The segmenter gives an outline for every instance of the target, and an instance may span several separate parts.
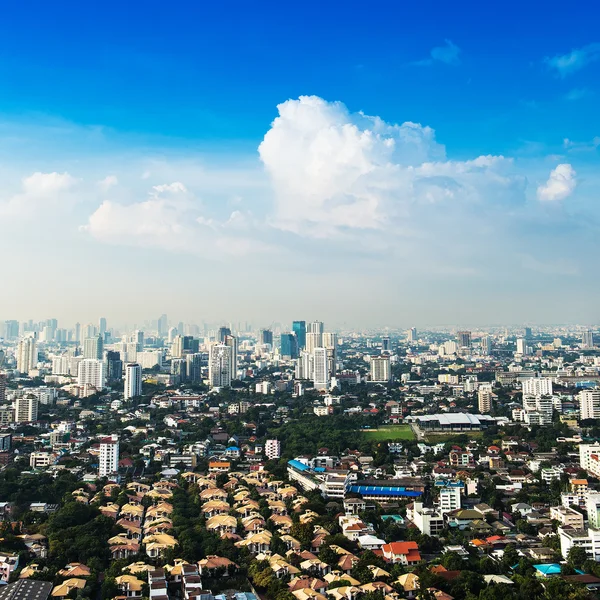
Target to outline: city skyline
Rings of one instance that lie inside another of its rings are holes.
[[[427,18],[427,8],[375,4],[389,16],[370,31],[357,16],[319,6],[320,20],[306,22],[315,52],[304,52],[306,30],[292,27],[286,10],[274,14],[239,4],[234,17],[222,7],[187,7],[189,14],[164,14],[159,26],[150,15],[134,13],[138,27],[129,27],[129,11],[109,23],[113,36],[104,36],[110,1],[104,15],[82,6],[72,12],[39,7],[52,28],[33,26],[34,42],[25,49],[17,23],[26,8],[13,6],[0,32],[4,89],[0,120],[3,187],[0,191],[0,250],[19,261],[3,261],[4,277],[15,289],[0,300],[0,315],[21,319],[43,311],[61,319],[105,312],[109,320],[133,323],[143,302],[144,315],[167,309],[184,320],[221,319],[284,320],[288,314],[319,313],[323,319],[374,326],[401,321],[407,313],[415,323],[598,322],[600,286],[592,276],[598,252],[600,119],[596,110],[600,65],[594,19],[582,20],[573,15],[534,14],[519,5],[519,23],[504,13],[482,23],[465,5],[459,13],[441,5],[435,26],[414,32],[412,24]],[[241,310],[236,293],[212,293],[236,288],[269,291],[250,309]],[[119,298],[106,309],[102,285],[119,289]],[[233,36],[247,49],[242,54],[225,42]],[[530,36],[529,28],[544,30],[543,37]],[[173,294],[176,281],[186,293]]]

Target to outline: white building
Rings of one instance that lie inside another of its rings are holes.
[[[538,396],[547,395],[551,396],[553,393],[552,379],[540,377],[534,377],[530,378],[522,379],[522,388],[523,396]]]
[[[493,388],[491,383],[484,383],[479,385],[478,392],[478,409],[481,414],[483,414],[491,412],[492,404]]]
[[[16,398],[15,403],[15,422],[24,423],[35,422],[38,418],[38,412],[39,402],[38,398],[31,394]]]
[[[102,439],[100,443],[99,466],[99,477],[107,477],[116,474],[118,471],[119,455],[119,441],[117,435],[114,434],[109,437]]]
[[[596,419],[600,418],[600,389],[582,390],[577,396],[580,406],[580,420],[592,419]]]
[[[99,390],[103,389],[105,386],[106,378],[105,365],[102,360],[95,359],[89,358],[91,359],[83,359],[78,366],[78,385],[82,386],[86,384],[90,385]]]
[[[158,350],[145,350],[147,351],[137,352],[136,355],[137,356],[136,361],[143,369],[151,369],[156,366],[162,367],[163,363],[163,355],[162,351]]]
[[[103,342],[101,336],[95,336],[84,339],[83,352],[83,359],[102,359],[103,355]]]
[[[561,552],[564,559],[566,559],[571,548],[575,546],[581,547],[585,550],[589,557],[596,561],[600,561],[600,530],[590,528],[587,530],[579,530],[568,528],[559,527],[558,532],[560,540]]]
[[[142,395],[142,367],[136,363],[126,364],[125,371],[124,398],[127,399]]]
[[[36,340],[32,337],[28,337],[21,340],[18,345],[16,358],[17,364],[17,369],[20,373],[27,374],[36,367],[38,358]]]
[[[265,443],[265,455],[271,460],[280,458],[281,454],[281,444],[279,440],[275,439],[268,439]]]
[[[581,467],[596,477],[600,477],[600,443],[597,442],[593,444],[579,444],[580,462]]]
[[[321,347],[319,348],[315,348],[313,352],[313,360],[314,368],[313,379],[314,387],[317,389],[328,389],[330,384],[330,374],[328,366],[328,360],[327,349]]]
[[[464,485],[462,482],[440,482],[440,484],[435,486],[439,488],[439,494],[440,492],[438,503],[440,512],[443,514],[451,511],[461,509],[461,495]]]
[[[370,363],[371,381],[373,382],[386,383],[390,381],[391,377],[391,363],[389,355],[382,355],[384,356],[372,357]]]
[[[225,338],[224,344],[230,348],[230,377],[232,381],[238,379],[238,340],[236,336],[231,335],[227,335]]]
[[[214,344],[210,346],[209,359],[209,384],[211,388],[228,387],[231,385],[232,376],[231,369],[232,365],[231,356],[231,346],[223,344]]]
[[[55,463],[57,457],[55,454],[48,452],[32,452],[30,455],[30,467],[34,469],[43,469]]]
[[[428,508],[424,507],[422,502],[414,502],[413,507],[407,510],[407,516],[421,532],[423,535],[434,536],[440,534],[444,528],[444,519],[443,515],[432,508]]]
[[[586,510],[588,514],[588,521],[589,527],[596,530],[600,530],[600,493],[588,492],[586,499]]]

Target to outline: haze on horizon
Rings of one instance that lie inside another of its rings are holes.
[[[369,10],[386,17],[367,27],[362,12],[309,3],[300,10],[279,6],[277,11],[235,2],[234,6],[178,6],[156,18],[159,4],[148,4],[148,13],[108,1],[100,13],[84,5],[39,6],[36,20],[27,19],[27,6],[10,6],[0,28],[0,249],[3,263],[0,319],[58,319],[67,326],[106,317],[112,324],[141,323],[166,313],[175,320],[194,323],[244,321],[260,324],[318,319],[339,327],[404,327],[431,324],[599,323],[600,283],[595,275],[600,249],[600,115],[596,109],[600,90],[600,42],[594,21],[561,11],[529,11],[513,1],[504,4],[503,13],[487,20],[480,5],[440,6],[433,23],[426,8],[375,2]],[[523,17],[515,23],[511,15],[518,8]]]

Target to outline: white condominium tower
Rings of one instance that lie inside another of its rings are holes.
[[[391,361],[389,355],[382,355],[384,356],[372,357],[370,364],[371,370],[371,381],[374,382],[386,383],[390,381],[391,377]]]
[[[590,390],[585,390],[580,392],[577,396],[580,406],[580,419],[583,420],[600,418],[600,389],[592,389]]]
[[[218,387],[228,387],[231,385],[232,375],[231,371],[232,365],[232,359],[231,357],[232,347],[225,344],[214,344],[210,347],[209,362],[209,384],[211,388]]]
[[[20,423],[29,423],[37,421],[38,415],[39,399],[31,394],[27,394],[29,395],[18,397],[15,402],[15,422]]]
[[[230,348],[230,376],[232,380],[237,379],[238,359],[238,342],[237,337],[229,334],[225,336],[224,344]]]
[[[142,370],[141,365],[134,363],[126,364],[125,371],[124,398],[127,399],[142,395]]]
[[[315,348],[319,348],[323,347],[323,339],[324,327],[322,322],[316,321],[307,324],[306,331],[306,352],[312,353]]]
[[[83,356],[84,359],[96,359],[101,360],[103,357],[103,342],[102,337],[98,335],[98,336],[91,337],[84,339]]]
[[[27,374],[28,372],[36,367],[38,358],[36,340],[32,337],[28,337],[22,339],[19,343],[17,349],[17,354],[16,358],[17,362],[17,369],[20,373]]]
[[[114,434],[102,439],[100,443],[99,468],[99,477],[107,477],[118,473],[119,455],[119,441],[117,435]]]
[[[78,384],[82,386],[87,384],[92,386],[99,390],[105,388],[106,376],[105,365],[102,360],[94,359],[84,359],[78,363]]]
[[[329,372],[327,350],[324,348],[315,348],[313,352],[313,377],[314,387],[317,389],[328,389],[330,382],[330,376]]]

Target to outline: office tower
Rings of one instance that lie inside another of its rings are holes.
[[[388,352],[388,354],[391,350],[390,338],[388,336],[384,336],[382,339],[382,352]]]
[[[15,422],[24,423],[35,422],[38,418],[39,399],[30,393],[29,395],[17,397],[15,403]]]
[[[328,366],[328,361],[327,350],[322,347],[313,349],[313,381],[315,389],[328,389],[330,382],[330,374]]]
[[[199,340],[190,335],[185,335],[187,336],[183,336],[183,349],[184,353],[199,353]]]
[[[593,332],[591,329],[587,329],[583,332],[582,339],[582,347],[590,349],[594,347],[594,339]]]
[[[516,341],[516,353],[524,356],[527,355],[527,349],[526,340],[523,338],[518,338]]]
[[[377,357],[372,357],[370,364],[371,381],[374,382],[386,383],[390,381],[391,377],[391,360],[389,355],[384,355]]]
[[[198,353],[194,353],[186,355],[186,372],[188,381],[192,383],[201,383],[202,379],[202,354]]]
[[[296,335],[293,333],[281,333],[280,352],[282,357],[286,359],[293,359],[298,357],[298,346],[299,344]]]
[[[492,344],[490,336],[485,335],[487,336],[482,337],[481,340],[481,350],[483,355],[488,356],[491,354],[492,348]]]
[[[184,353],[183,341],[183,336],[178,335],[174,338],[171,350],[171,354],[173,358],[179,358],[183,357]]]
[[[225,339],[224,344],[230,347],[230,354],[231,368],[230,366],[231,379],[233,380],[237,379],[238,363],[238,341],[236,336],[231,335],[227,335]]]
[[[114,434],[106,438],[103,438],[100,442],[99,465],[98,477],[107,477],[118,473],[119,459],[119,440],[117,435]]]
[[[106,351],[106,373],[108,381],[121,381],[123,374],[123,364],[120,353],[116,351]]]
[[[272,460],[280,458],[281,454],[281,444],[279,440],[275,439],[268,439],[265,443],[265,454],[268,459]]]
[[[79,362],[77,380],[78,378],[78,384],[82,386],[87,384],[92,386],[99,390],[103,389],[105,386],[106,378],[105,363],[101,360],[91,358],[93,359],[84,359]]]
[[[417,330],[414,326],[408,330],[407,335],[407,340],[409,343],[413,343],[417,341]]]
[[[99,334],[103,337],[105,336],[104,335],[107,331],[107,322],[106,318],[102,317],[99,320]]]
[[[126,399],[133,398],[142,395],[142,369],[140,365],[136,363],[131,363],[126,365],[125,370],[124,397]]]
[[[14,320],[6,320],[4,323],[4,336],[6,340],[14,340],[18,338],[19,334],[19,325],[18,321]]]
[[[295,333],[297,341],[298,349],[299,351],[305,349],[306,345],[306,322],[302,320],[297,321],[293,321],[292,328],[293,333]]]
[[[159,337],[163,337],[168,334],[168,321],[167,316],[168,315],[164,314],[158,319],[157,328],[157,332]]]
[[[483,414],[491,412],[492,404],[492,397],[493,393],[492,388],[492,384],[488,383],[482,383],[478,389],[478,409],[481,414]]]
[[[91,337],[84,339],[83,358],[86,359],[103,359],[103,347],[104,349],[103,338],[98,335],[97,336]]]
[[[524,339],[528,341],[532,339],[532,331],[531,327],[525,327],[524,330]]]
[[[600,389],[582,390],[577,396],[580,407],[580,420],[593,419],[600,419]]]
[[[337,353],[337,333],[324,332],[323,335],[323,347],[327,350],[328,364],[328,368],[330,377],[334,376],[336,371]]]
[[[457,331],[457,341],[459,348],[471,348],[471,331]]]
[[[225,342],[225,338],[229,335],[231,335],[231,329],[227,327],[223,326],[221,327],[220,327],[218,331],[218,335],[217,339],[220,344],[222,344]]]
[[[231,346],[223,344],[214,344],[210,346],[209,359],[209,384],[211,388],[218,387],[230,387],[232,378],[231,369]]]
[[[170,372],[171,376],[171,383],[176,386],[186,379],[187,375],[187,363],[186,359],[182,358],[173,358],[171,362],[171,368]]]
[[[553,391],[553,384],[551,378],[539,377],[531,377],[522,380],[521,383],[523,396],[531,396],[552,395]]]
[[[314,359],[313,354],[306,351],[302,351],[299,355],[298,359],[295,366],[295,379],[302,379],[311,380],[313,376],[314,366]]]
[[[0,373],[0,404],[4,403],[6,400],[6,394],[7,378],[6,374],[2,373]]]
[[[22,339],[19,343],[17,349],[17,354],[16,358],[17,362],[17,370],[23,374],[28,374],[30,370],[34,369],[36,367],[38,358],[37,347],[35,338],[31,337],[27,337]]]
[[[78,321],[75,325],[74,332],[74,340],[77,344],[81,343],[81,325]]]
[[[264,329],[260,331],[259,338],[259,344],[262,345],[267,345],[271,346],[272,349],[273,345],[273,333],[270,329]]]
[[[85,326],[82,330],[82,338],[85,342],[86,339],[93,338],[97,336],[97,329],[94,325],[90,323]]]

